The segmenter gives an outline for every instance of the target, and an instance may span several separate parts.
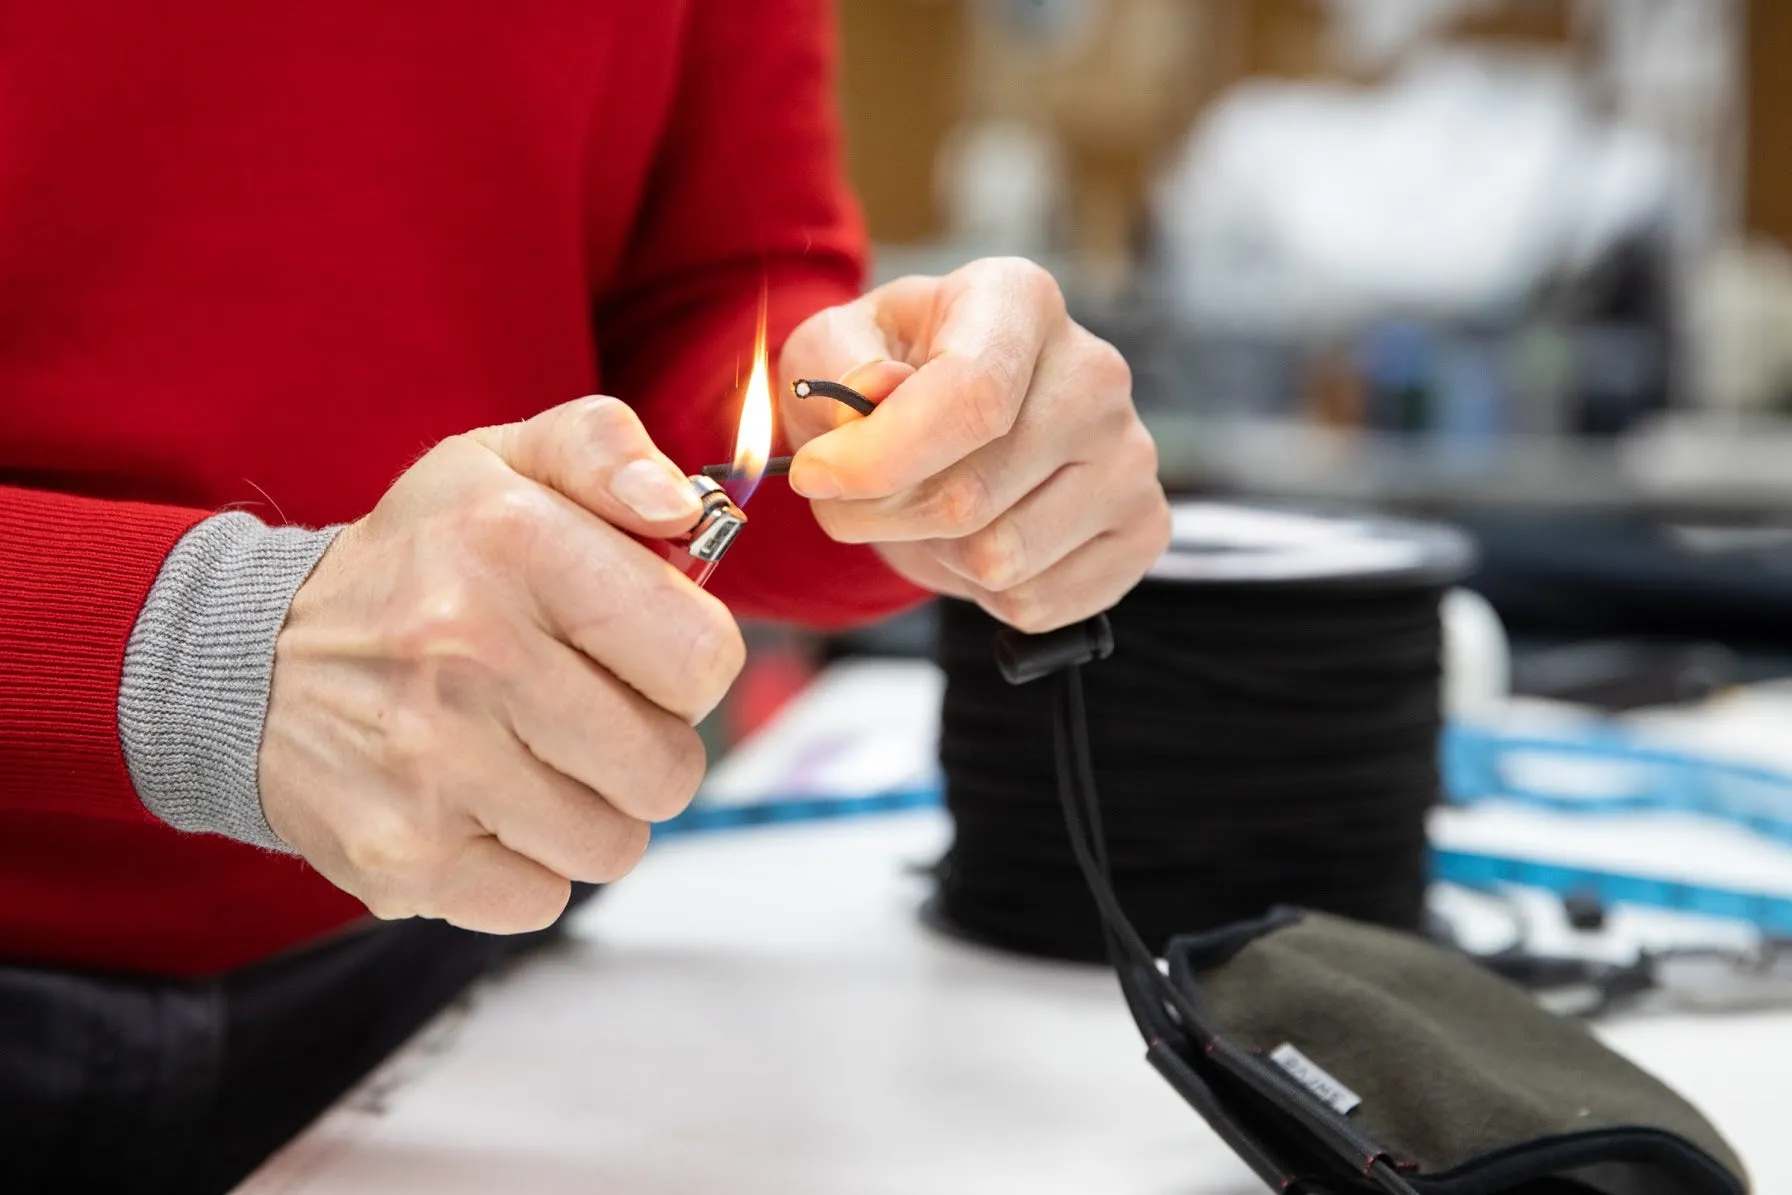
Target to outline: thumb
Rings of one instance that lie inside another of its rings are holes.
[[[685,475],[655,446],[635,412],[619,399],[594,395],[566,403],[523,422],[475,430],[470,436],[502,459],[514,471],[556,491],[616,527],[650,538],[666,538],[688,531],[701,514],[701,503]]]

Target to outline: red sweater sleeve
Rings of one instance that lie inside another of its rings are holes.
[[[117,701],[125,648],[144,601],[169,550],[206,512],[176,507],[107,501],[0,486],[0,809],[78,814],[141,821],[151,820],[136,796],[125,764],[117,728]]]
[[[770,298],[769,326],[775,367],[777,347],[807,315],[857,296],[865,271],[865,240],[861,220],[843,179],[833,86],[834,36],[828,0],[699,0],[688,7],[678,92],[630,252],[602,308],[600,323],[606,388],[637,407],[661,448],[687,470],[730,459],[738,410],[730,395],[746,375],[762,286]],[[840,545],[825,537],[804,501],[778,479],[763,483],[747,509],[751,522],[710,585],[739,614],[834,628],[896,611],[926,596],[890,571],[869,548]]]

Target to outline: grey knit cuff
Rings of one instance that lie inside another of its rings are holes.
[[[340,529],[270,528],[250,514],[232,511],[200,522],[178,542],[162,565],[127,645],[118,703],[119,730],[126,762],[138,795],[150,813],[179,830],[219,834],[270,850],[289,851],[269,827],[260,804],[258,758],[269,695],[275,643],[295,594]]]

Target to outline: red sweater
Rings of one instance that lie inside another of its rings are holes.
[[[165,553],[194,522],[227,505],[310,526],[357,518],[426,445],[457,430],[515,419],[600,388],[634,403],[662,447],[686,468],[727,458],[736,412],[725,398],[750,346],[760,285],[769,281],[775,334],[858,291],[863,235],[840,178],[825,0],[62,0],[0,0],[0,958],[175,975],[212,973],[278,952],[365,913],[302,863],[211,836],[183,836],[148,817],[132,788],[117,735],[116,702],[124,644]],[[753,500],[751,525],[713,584],[739,613],[834,625],[902,606],[916,595],[865,551],[828,542],[801,501],[774,482]]]

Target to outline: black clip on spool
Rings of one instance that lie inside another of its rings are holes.
[[[1113,631],[1108,616],[1104,613],[1048,633],[1031,635],[1010,629],[1000,631],[995,640],[995,657],[999,670],[1010,685],[1018,686],[1043,678],[1066,668],[1106,659],[1113,654],[1115,646]]]

